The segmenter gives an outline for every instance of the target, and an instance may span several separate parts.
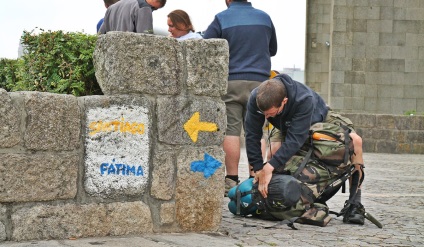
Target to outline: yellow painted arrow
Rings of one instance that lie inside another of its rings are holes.
[[[199,112],[195,112],[192,116],[184,125],[184,130],[186,131],[193,142],[197,142],[199,130],[200,131],[215,132],[219,129],[215,123],[207,122],[200,122],[200,114]]]

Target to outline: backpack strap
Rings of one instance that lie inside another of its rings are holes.
[[[279,228],[277,227],[285,224],[289,227],[294,230],[298,230],[295,226],[294,224],[299,217],[291,217],[293,218],[283,220],[272,226],[264,227],[264,229],[266,229]]]
[[[329,199],[339,190],[340,186],[343,186],[348,178],[351,177],[355,169],[356,168],[352,165],[348,171],[346,172],[340,177],[334,181],[330,184],[326,186],[324,190],[319,194],[316,200],[317,201],[325,201]]]
[[[240,210],[241,212],[240,208],[241,198],[241,193],[239,189],[240,184],[238,184],[236,188],[236,214],[239,215],[240,215]]]
[[[352,173],[352,179],[351,186],[354,190],[352,194],[350,194],[349,198],[349,202],[353,203],[355,200],[357,192],[361,185],[364,179],[365,175],[363,168],[364,167],[363,164],[357,164],[360,165],[360,170],[361,171],[357,170]],[[361,172],[362,176],[360,178],[360,174]],[[351,166],[354,167],[354,165]]]
[[[297,179],[297,178],[306,165],[309,160],[311,156],[313,151],[313,147],[311,145],[310,147],[302,162],[294,173],[293,176],[293,177]]]
[[[341,125],[341,127],[345,130],[344,133],[344,140],[345,148],[344,161],[344,165],[348,165],[347,164],[350,159],[351,154],[352,156],[352,152],[349,148],[351,142],[350,135],[349,135],[351,131],[347,126]]]
[[[313,145],[313,137],[314,131],[310,130],[309,133],[309,149],[302,162],[299,166],[297,170],[294,172],[293,177],[297,178],[298,176],[303,170],[313,153],[314,146]],[[349,135],[351,131],[347,126],[341,125],[339,126],[344,129],[344,138],[345,152],[344,156],[343,163],[346,166],[352,154],[352,152],[349,148],[351,141],[350,137]],[[332,136],[328,136],[328,137],[341,141],[340,137],[336,135],[330,135]]]
[[[241,198],[249,194],[253,194],[253,189],[248,191],[242,192],[239,190],[239,186],[242,184],[238,184],[236,188],[236,215],[240,215],[241,213]],[[248,207],[244,207],[245,212],[246,211],[250,211],[250,209],[256,206],[256,202],[254,201],[247,206]]]
[[[360,167],[362,174],[362,178],[359,178],[359,171],[355,171],[354,165],[352,165],[352,166],[349,173],[351,174],[346,178],[351,176],[352,178],[352,188],[358,188],[362,183],[365,175],[363,169],[363,165],[360,166]],[[357,189],[353,192],[353,193],[349,195],[349,199],[345,202],[345,205],[343,209],[339,212],[330,211],[331,214],[335,214],[338,217],[344,214],[348,208],[350,204],[355,204],[354,200],[356,196],[357,190]]]
[[[294,217],[290,219],[283,220],[274,225],[271,226],[263,227],[265,229],[270,229],[277,228],[282,225],[287,224],[287,226],[294,230],[298,230],[298,228],[296,228],[294,224],[295,222],[299,217]],[[243,226],[246,227],[258,227],[258,225],[254,224],[250,224],[244,223]]]

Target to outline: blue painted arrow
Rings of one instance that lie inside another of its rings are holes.
[[[203,172],[205,178],[208,178],[213,175],[218,168],[223,164],[211,156],[209,154],[205,153],[204,156],[204,161],[195,161],[191,163],[191,171],[196,172]]]

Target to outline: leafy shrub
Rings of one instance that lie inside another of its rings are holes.
[[[424,112],[419,113],[415,110],[407,110],[409,111],[405,111],[404,115],[412,116],[419,115],[417,116],[422,115],[424,116]]]
[[[78,96],[98,94],[102,94],[101,90],[96,80],[92,57],[97,37],[96,35],[90,35],[78,32],[72,33],[60,31],[45,31],[42,28],[40,34],[34,34],[34,30],[30,32],[24,31],[21,39],[24,49],[24,54],[21,58],[22,62],[17,62],[18,66],[15,71],[15,79],[9,82],[6,80],[5,88],[14,91],[35,91],[71,94]],[[7,71],[15,69],[9,66]],[[12,74],[9,72],[8,77]]]
[[[16,72],[18,67],[19,67],[19,60],[7,59],[0,59],[0,88],[3,88],[9,91],[18,80]]]

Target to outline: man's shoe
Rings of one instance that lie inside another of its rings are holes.
[[[238,185],[238,182],[235,181],[229,178],[225,178],[225,189],[224,196],[227,197],[228,195],[229,190],[234,187]]]
[[[343,222],[348,223],[363,225],[364,225],[365,218],[364,213],[365,215],[365,210],[363,205],[361,203],[357,203],[353,204],[348,203],[347,205],[346,203],[346,207],[348,207],[344,214],[343,218]]]

